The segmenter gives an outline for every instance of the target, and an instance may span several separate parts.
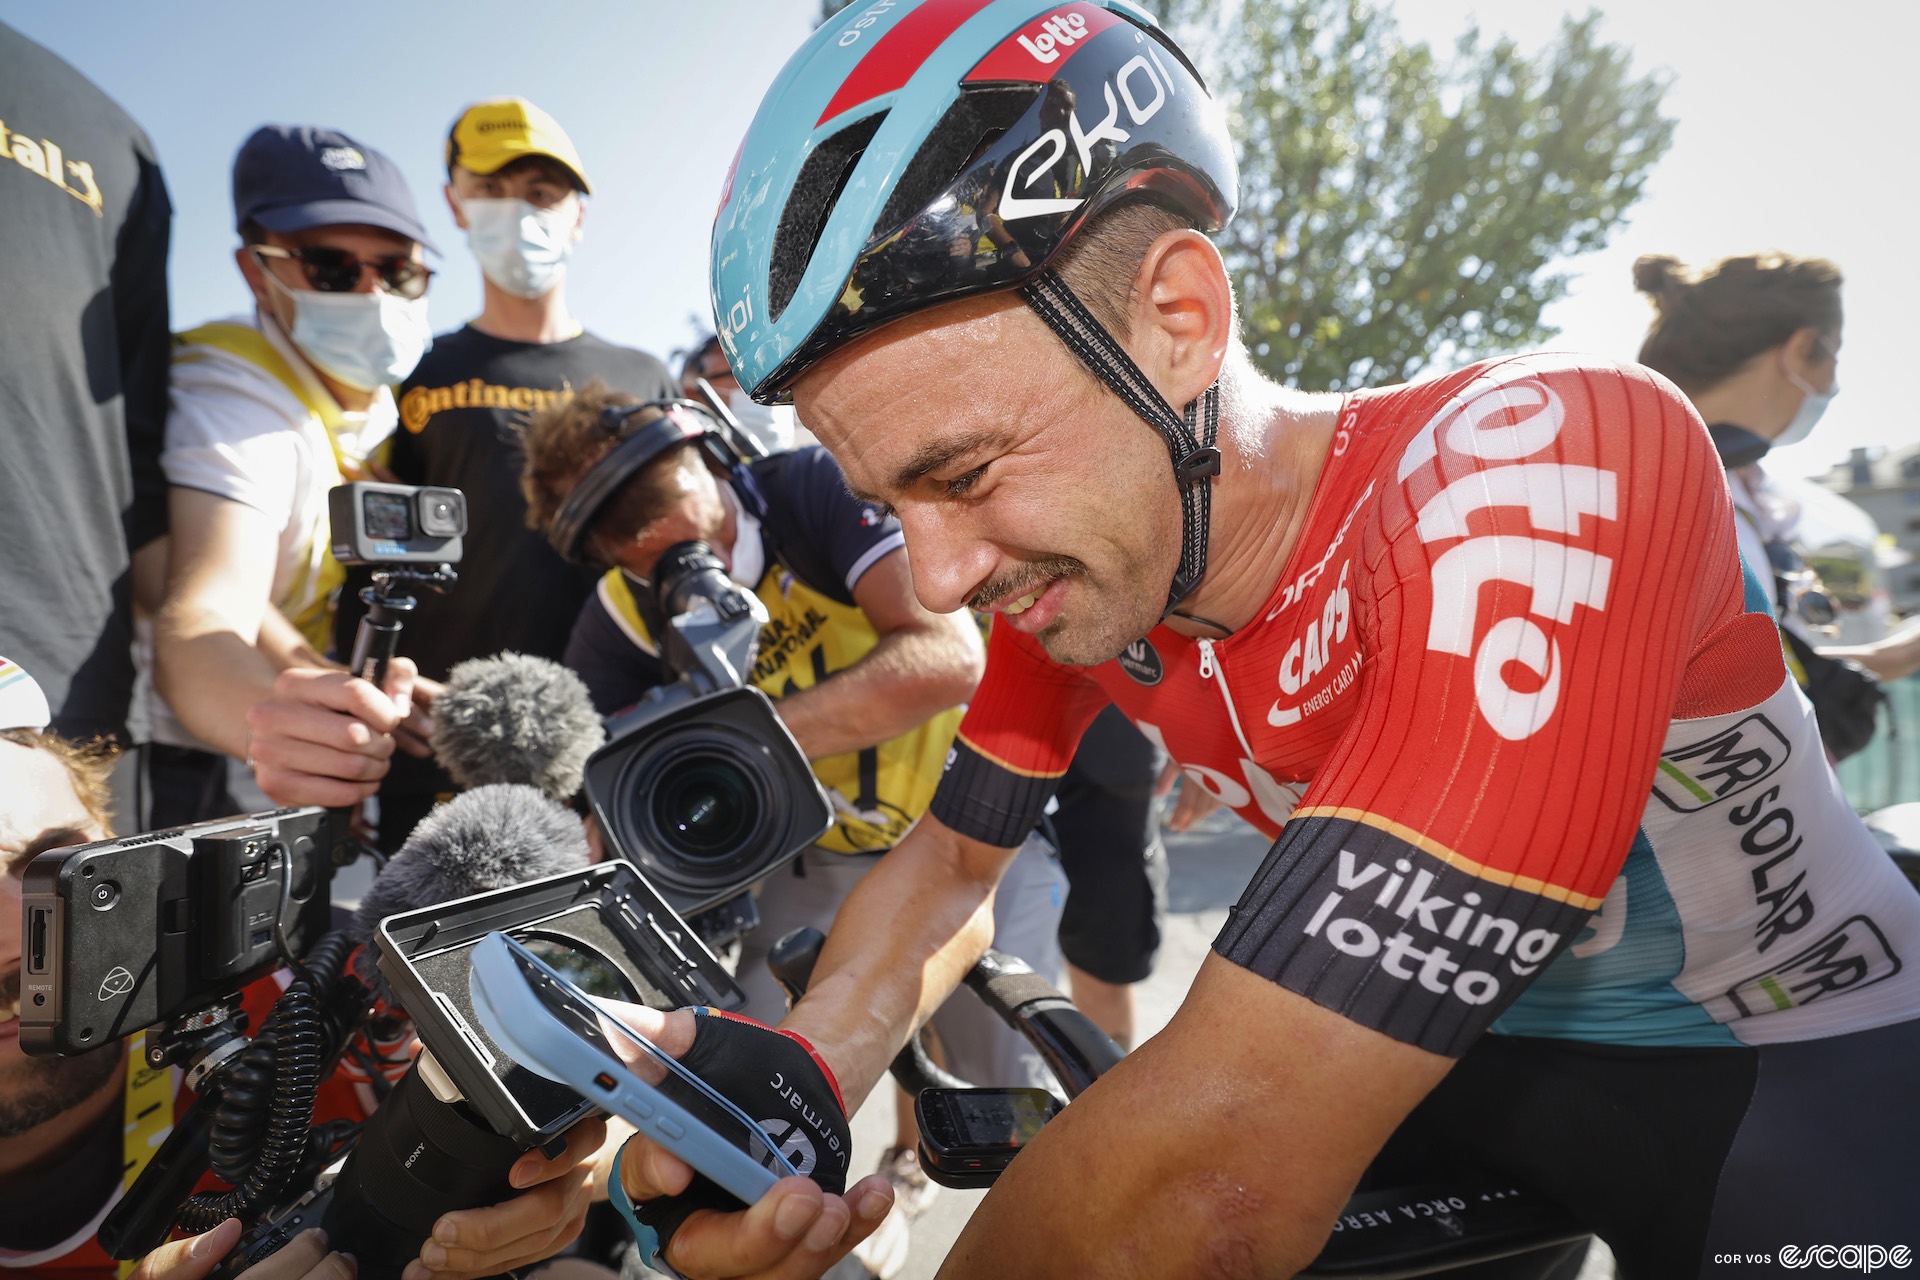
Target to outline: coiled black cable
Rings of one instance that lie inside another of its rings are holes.
[[[204,1192],[191,1196],[176,1219],[181,1230],[194,1233],[210,1230],[230,1216],[250,1221],[261,1208],[281,1200],[294,1184],[310,1148],[313,1110],[321,1073],[329,1051],[329,1032],[320,1001],[337,979],[353,945],[343,931],[325,935],[307,957],[297,977],[277,1001],[256,1038],[229,1073],[209,1136],[210,1162],[216,1174],[235,1186],[226,1192]]]

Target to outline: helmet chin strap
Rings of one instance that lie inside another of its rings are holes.
[[[1209,540],[1211,481],[1221,471],[1221,455],[1216,445],[1219,422],[1219,385],[1217,381],[1178,415],[1117,341],[1051,268],[1047,269],[1020,289],[1025,302],[1040,316],[1091,373],[1164,437],[1181,497],[1184,529],[1181,555],[1161,618],[1167,616],[1198,587],[1206,572]]]

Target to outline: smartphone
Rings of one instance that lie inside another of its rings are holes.
[[[928,1088],[916,1095],[915,1109],[920,1135],[921,1165],[932,1180],[947,1187],[976,1188],[989,1186],[1021,1150],[1061,1108],[1060,1102],[1046,1090],[1035,1088]]]
[[[488,1036],[520,1066],[577,1091],[583,1098],[624,1119],[747,1205],[754,1203],[779,1179],[799,1172],[757,1121],[665,1052],[619,1022],[576,985],[510,936],[492,931],[473,949],[469,982],[472,1005]],[[678,1100],[661,1091],[669,1076],[687,1086]],[[637,1061],[626,1062],[613,1046],[623,1040]]]

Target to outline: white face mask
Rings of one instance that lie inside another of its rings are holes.
[[[268,272],[266,277],[295,301],[295,318],[289,335],[294,344],[316,367],[345,386],[369,392],[401,381],[412,371],[431,344],[426,298],[404,299],[380,289],[369,293],[334,293],[291,289]]]
[[[524,200],[509,198],[469,198],[459,202],[467,223],[468,242],[486,278],[508,294],[529,299],[545,295],[559,283],[574,247],[578,216],[577,202],[568,199],[553,208],[541,209]]]
[[[1838,392],[1837,379],[1826,391],[1819,391],[1803,379],[1789,371],[1786,376],[1803,393],[1803,399],[1793,418],[1772,442],[1772,447],[1777,448],[1788,446],[1806,439]]]
[[[763,446],[768,453],[777,453],[792,449],[795,444],[795,414],[791,406],[766,406],[754,402],[743,389],[736,388],[728,392],[728,407],[743,429]]]

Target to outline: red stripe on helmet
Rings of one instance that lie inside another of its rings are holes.
[[[928,0],[904,16],[871,46],[844,81],[823,112],[815,127],[878,96],[900,89],[944,40],[992,0]],[[864,33],[859,21],[875,10],[894,7],[879,0],[859,12],[842,11],[849,20],[840,37],[843,44],[857,43]]]
[[[984,57],[964,79],[968,82],[993,81],[1045,82],[1056,76],[1064,65],[1097,33],[1125,20],[1115,13],[1092,3],[1069,3],[1046,13],[1015,32]]]

